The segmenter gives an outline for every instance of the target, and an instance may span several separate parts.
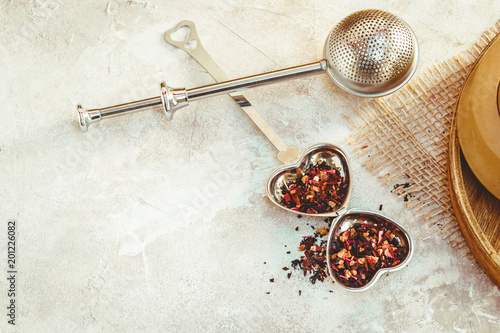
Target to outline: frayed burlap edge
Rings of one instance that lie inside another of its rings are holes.
[[[361,124],[356,124],[347,119],[355,129],[348,139],[349,143],[356,146],[354,150],[367,158],[362,164],[369,170],[378,174],[382,181],[391,187],[391,191],[405,200],[407,206],[430,226],[438,229],[438,234],[454,248],[470,259],[474,258],[465,241],[453,212],[448,183],[447,172],[449,138],[451,123],[460,91],[474,62],[486,46],[500,31],[500,19],[496,24],[482,35],[478,42],[467,50],[437,65],[430,67],[404,87],[388,97],[373,99],[355,109],[362,119]]]

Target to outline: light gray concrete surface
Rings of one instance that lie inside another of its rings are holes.
[[[320,60],[326,35],[337,22],[354,11],[369,8],[385,9],[405,19],[415,31],[421,45],[420,71],[465,49],[500,18],[500,2],[483,0],[385,1],[225,1],[221,0],[147,1],[0,1],[0,204],[2,272],[0,298],[2,332],[268,332],[333,332],[500,332],[500,292],[477,266],[464,259],[363,167],[344,139],[353,130],[342,116],[357,118],[353,108],[365,101],[341,91],[323,75],[251,90],[245,95],[286,142],[302,151],[314,143],[329,142],[344,147],[351,156],[354,186],[350,207],[381,211],[406,227],[415,239],[415,256],[407,268],[384,277],[370,291],[352,294],[329,282],[312,284],[297,271],[288,281],[282,268],[300,255],[297,248],[302,236],[311,233],[308,224],[322,227],[322,219],[297,217],[275,207],[265,196],[266,177],[279,165],[274,148],[225,95],[195,102],[178,112],[172,122],[167,122],[159,109],[111,119],[92,125],[86,134],[79,132],[74,111],[78,102],[91,109],[159,95],[159,81],[187,88],[212,83],[211,77],[188,55],[164,42],[163,33],[185,18],[195,22],[204,46],[231,79]],[[7,324],[7,220],[17,220],[16,327]]]

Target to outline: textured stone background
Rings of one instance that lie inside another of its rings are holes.
[[[0,220],[4,226],[9,218],[18,220],[18,311],[16,328],[7,325],[6,315],[0,317],[0,330],[7,332],[264,331],[425,332],[496,332],[500,330],[500,293],[480,269],[462,257],[412,213],[371,174],[364,170],[344,140],[352,129],[341,115],[357,117],[352,108],[365,101],[341,91],[324,75],[259,88],[246,92],[248,99],[287,143],[302,150],[318,142],[329,142],[345,147],[350,155],[355,180],[350,207],[375,211],[383,203],[383,213],[402,223],[413,236],[417,250],[408,268],[384,277],[370,291],[352,294],[329,282],[312,285],[296,271],[288,281],[282,268],[299,256],[297,248],[302,236],[311,233],[308,223],[321,228],[322,219],[298,218],[275,207],[263,194],[267,176],[279,165],[274,148],[235,106],[229,97],[221,96],[194,102],[168,123],[159,111],[149,111],[95,123],[85,135],[79,131],[74,113],[77,102],[91,109],[159,95],[159,82],[165,80],[172,86],[195,87],[213,82],[211,78],[191,57],[164,42],[163,33],[185,18],[195,22],[204,46],[231,79],[320,60],[326,35],[337,22],[354,11],[373,7],[387,10],[405,19],[416,32],[421,48],[420,71],[467,48],[500,17],[500,1],[353,1],[200,1],[51,1],[0,1],[0,111]],[[7,307],[7,280],[0,277],[0,307]],[[4,229],[0,251],[6,253]]]

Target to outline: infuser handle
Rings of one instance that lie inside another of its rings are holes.
[[[87,110],[80,105],[77,106],[77,114],[80,127],[84,133],[88,130],[89,125],[102,119],[139,111],[162,104],[165,116],[167,120],[171,120],[175,111],[188,105],[190,100],[196,100],[231,93],[239,92],[250,88],[322,73],[327,70],[326,59],[321,61],[304,65],[292,67],[275,71],[217,83],[187,90],[184,88],[170,88],[165,83],[161,83],[161,96],[99,109]]]
[[[166,42],[186,52],[202,66],[216,81],[220,82],[229,80],[226,75],[204,48],[198,36],[195,25],[192,21],[184,20],[179,23],[176,27],[167,31],[164,36]],[[267,138],[278,150],[278,159],[287,165],[294,159],[298,158],[300,154],[298,150],[295,146],[287,146],[286,144],[257,111],[243,94],[235,93],[229,93],[231,97]],[[189,34],[185,40],[179,41],[172,39],[172,34],[184,27],[190,29]]]
[[[198,36],[195,25],[192,21],[184,20],[179,23],[175,28],[167,30],[164,35],[164,38],[167,43],[180,49],[187,53],[192,57],[203,67],[207,70],[207,71],[217,82],[228,81],[229,79],[207,52],[203,46]],[[179,42],[171,38],[173,33],[184,27],[190,29],[189,34],[185,40]]]

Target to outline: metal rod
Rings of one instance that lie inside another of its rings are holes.
[[[230,93],[242,91],[249,88],[278,82],[322,73],[327,69],[326,59],[321,61],[271,72],[251,76],[190,89],[176,89],[168,88],[163,82],[161,86],[161,96],[99,109],[86,110],[80,105],[77,106],[77,112],[79,124],[82,131],[86,132],[90,124],[99,121],[104,118],[108,118],[139,111],[152,107],[162,105],[165,116],[168,120],[172,119],[174,112],[180,108],[188,105],[189,101]]]
[[[118,116],[124,114],[136,112],[148,107],[160,106],[162,103],[160,96],[133,102],[108,107],[100,109],[95,109],[100,112],[101,118],[108,118]],[[90,112],[94,110],[89,110]]]
[[[233,80],[218,83],[190,89],[187,90],[187,97],[188,101],[192,101],[208,97],[242,91],[253,87],[294,79],[300,77],[308,76],[323,73],[326,69],[326,60],[321,60],[321,61],[304,65],[284,69]]]

